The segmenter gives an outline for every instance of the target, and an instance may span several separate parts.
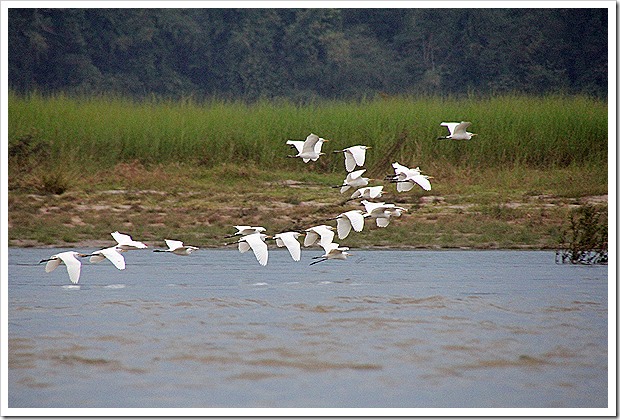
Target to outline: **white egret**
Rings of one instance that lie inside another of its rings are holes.
[[[184,246],[182,241],[166,239],[164,240],[169,249],[161,250],[156,248],[153,252],[169,252],[178,255],[185,256],[189,255],[194,251],[200,248],[193,246]]]
[[[128,235],[120,233],[117,231],[111,233],[112,237],[116,240],[118,244],[116,247],[124,250],[143,249],[148,248],[148,246],[142,242],[138,241],[135,241]]]
[[[356,165],[360,167],[364,165],[365,161],[366,150],[370,149],[372,147],[361,145],[357,145],[346,148],[342,150],[337,150],[333,153],[340,153],[344,152],[345,160],[345,167],[348,172],[351,172],[355,169]]]
[[[356,199],[360,198],[365,199],[374,199],[382,196],[383,192],[383,186],[376,186],[372,187],[362,187],[357,190],[352,194],[350,199]]]
[[[286,143],[297,150],[298,154],[303,152],[303,148],[305,141],[295,140],[288,140]],[[312,160],[316,161],[318,159],[318,155],[322,155],[321,151],[323,143],[327,140],[319,138],[314,147],[314,151],[317,155],[317,158]],[[311,160],[310,158],[301,158],[306,163]]]
[[[227,234],[226,238],[231,238],[235,236],[244,236],[249,235],[255,233],[261,233],[266,231],[267,230],[263,227],[256,227],[244,225],[235,225],[237,226],[233,226],[238,230],[234,234],[228,235]]]
[[[366,169],[361,169],[351,172],[349,172],[344,180],[342,185],[335,186],[332,188],[340,188],[340,193],[344,193],[351,188],[358,188],[367,186],[371,179],[362,176]]]
[[[301,150],[298,149],[298,155],[289,155],[289,157],[297,158],[301,158],[306,163],[311,160],[316,161],[320,156],[325,154],[320,151],[322,143],[329,141],[311,133],[306,139],[303,143]],[[292,145],[297,148],[297,144],[295,143]]]
[[[238,248],[241,253],[245,253],[251,249],[260,265],[265,266],[268,261],[268,249],[267,245],[264,240],[268,238],[267,235],[260,233],[252,233],[254,234],[246,235],[239,239],[238,244]]]
[[[376,223],[378,227],[387,227],[389,223],[390,217],[397,217],[401,216],[402,212],[408,211],[405,208],[397,206],[393,204],[387,204],[383,202],[378,203],[368,202],[366,199],[360,202],[365,207],[366,211],[365,217],[369,217],[375,219]]]
[[[276,245],[279,247],[286,247],[294,261],[299,261],[301,256],[301,245],[297,239],[301,234],[298,232],[284,232],[274,235],[273,237],[276,241]]]
[[[341,239],[345,239],[349,234],[352,228],[357,232],[362,232],[364,225],[364,218],[362,210],[352,210],[340,214],[336,217],[338,238]]]
[[[305,230],[306,234],[304,241],[304,246],[307,247],[311,246],[317,243],[320,243],[322,247],[325,244],[331,243],[335,235],[333,226],[324,225],[320,225],[309,228]]]
[[[395,175],[386,177],[392,182],[396,183],[397,191],[400,192],[410,191],[416,183],[425,190],[430,192],[431,186],[429,179],[433,178],[427,175],[423,175],[418,167],[411,169],[396,162],[391,165],[394,167]]]
[[[465,131],[473,123],[463,121],[459,123],[457,122],[443,122],[439,125],[449,128],[448,129],[451,135],[438,137],[438,139],[468,140],[477,134]]]
[[[323,245],[322,246],[325,252],[324,255],[312,257],[318,260],[309,264],[311,265],[331,259],[345,260],[349,256],[353,254],[346,252],[350,249],[347,247],[340,247],[338,243],[331,242]]]
[[[114,266],[120,270],[125,269],[125,260],[121,252],[125,252],[125,251],[114,246],[96,251],[91,254],[89,261],[92,263],[98,263],[106,259],[108,259]]]
[[[41,260],[40,263],[47,262],[45,269],[47,273],[54,271],[62,262],[66,265],[70,280],[72,283],[77,284],[79,280],[81,269],[81,263],[78,257],[85,257],[89,255],[79,253],[74,251],[68,251],[66,252],[62,252],[51,256],[50,258]]]

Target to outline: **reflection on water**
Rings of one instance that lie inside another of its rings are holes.
[[[250,256],[223,250],[202,250],[188,257],[140,251],[126,253],[127,269],[119,272],[112,265],[84,263],[79,285],[70,285],[63,266],[49,274],[33,263],[50,254],[50,249],[9,249],[9,407],[607,407],[607,267],[579,267],[555,264],[551,252],[465,251],[359,251],[347,261],[329,261],[310,267],[305,259],[321,251],[308,251],[297,264],[285,252],[271,251],[268,267],[260,267]]]

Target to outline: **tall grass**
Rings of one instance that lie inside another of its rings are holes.
[[[352,102],[331,101],[308,105],[297,105],[286,101],[252,103],[217,101],[200,102],[189,100],[179,101],[152,99],[138,102],[124,97],[110,96],[77,97],[64,94],[44,95],[33,93],[25,95],[9,93],[9,146],[28,136],[48,145],[52,163],[66,165],[68,161],[83,169],[112,167],[120,162],[164,163],[181,161],[210,167],[227,163],[248,164],[266,169],[343,171],[342,159],[326,156],[313,165],[302,165],[286,156],[292,152],[284,142],[288,139],[304,139],[311,131],[331,141],[324,146],[325,152],[357,144],[373,146],[368,158],[369,166],[380,157],[423,168],[437,168],[447,165],[481,168],[511,165],[534,167],[565,167],[571,165],[607,165],[607,102],[583,96],[546,96],[542,97],[511,95],[483,98],[399,97]],[[448,133],[440,121],[473,121],[469,130],[479,134],[470,142],[438,141],[436,137]],[[400,138],[403,147],[393,147]]]

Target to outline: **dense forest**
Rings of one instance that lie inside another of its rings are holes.
[[[410,94],[491,94],[507,92],[540,93],[554,92],[579,93],[604,97],[607,92],[608,68],[608,9],[504,9],[492,8],[458,9],[84,9],[9,9],[9,84],[14,91],[66,92],[87,94],[109,92],[138,97],[144,96],[242,98],[250,100],[265,98],[287,98],[297,101],[319,98],[355,98],[379,95]]]

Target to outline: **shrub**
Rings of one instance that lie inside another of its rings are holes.
[[[579,264],[605,264],[608,262],[607,221],[604,213],[599,209],[591,205],[584,205],[572,212],[569,217],[569,227],[562,231],[559,241],[559,249],[556,253],[556,262]]]

